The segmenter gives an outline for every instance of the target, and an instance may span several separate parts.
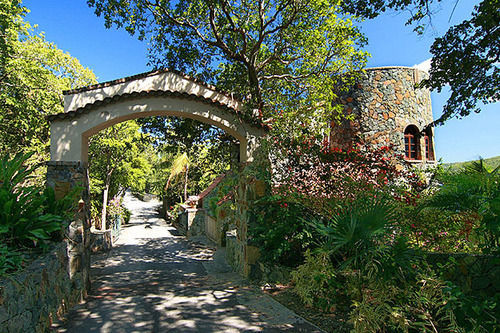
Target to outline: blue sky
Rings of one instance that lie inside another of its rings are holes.
[[[105,29],[103,19],[95,16],[84,0],[25,0],[24,4],[32,11],[26,18],[31,24],[38,24],[38,31],[44,31],[47,40],[53,42],[61,49],[78,58],[83,65],[92,69],[100,81],[105,81],[136,74],[150,70],[147,66],[147,43],[138,41],[123,30]],[[373,20],[366,21],[362,25],[363,32],[367,35],[369,42],[367,49],[372,55],[368,63],[369,67],[398,65],[410,67],[423,62],[431,57],[429,49],[435,37],[443,35],[451,24],[455,24],[468,17],[478,0],[460,0],[449,21],[455,0],[443,0],[441,7],[434,15],[432,25],[423,36],[417,36],[411,28],[404,25],[409,13],[387,13]],[[500,104],[496,103],[485,106],[481,113],[472,115],[460,120],[454,119],[436,128],[436,136],[435,140],[437,157],[446,162],[462,161],[476,159],[480,156],[485,158],[500,155]],[[445,91],[439,94],[432,93],[433,110],[435,117],[439,115],[449,93]]]

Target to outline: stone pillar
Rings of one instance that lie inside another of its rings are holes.
[[[65,195],[76,188],[81,191],[79,207],[74,213],[74,218],[68,227],[65,240],[68,244],[68,272],[70,277],[74,283],[82,285],[84,291],[83,298],[90,287],[90,225],[90,213],[89,182],[88,169],[86,165],[78,161],[74,162],[58,161],[51,161],[47,163],[47,186],[54,188],[56,199],[62,198]]]
[[[269,191],[267,183],[263,180],[258,178],[258,174],[248,170],[241,171],[237,188],[235,189],[234,198],[236,205],[235,221],[236,231],[226,237],[226,244],[228,248],[227,254],[229,255],[228,260],[235,270],[247,278],[251,275],[252,268],[260,256],[259,249],[253,245],[249,239],[248,234],[250,215],[249,213],[252,203],[266,194]],[[244,167],[247,168],[257,167],[251,164]],[[260,167],[265,168],[266,166],[259,162]]]

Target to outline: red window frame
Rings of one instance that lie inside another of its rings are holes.
[[[420,151],[420,147],[418,131],[412,124],[405,129],[404,135],[405,153],[405,159],[410,160],[421,160]]]
[[[425,142],[425,146],[426,160],[434,160],[434,154],[432,142],[432,136],[427,133],[426,134],[424,138]]]

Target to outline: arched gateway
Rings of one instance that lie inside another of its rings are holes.
[[[105,128],[126,120],[151,116],[177,116],[195,119],[221,128],[240,142],[240,162],[252,162],[252,155],[255,149],[257,139],[266,133],[257,120],[250,116],[246,116],[242,111],[242,103],[208,85],[173,71],[154,71],[130,77],[65,92],[64,104],[65,112],[60,114],[50,116],[51,128],[51,161],[62,161],[69,162],[76,161],[87,162],[88,138]]]
[[[241,102],[217,90],[213,87],[178,72],[164,70],[150,72],[65,92],[64,103],[64,113],[49,116],[51,134],[50,159],[48,163],[47,184],[55,188],[57,196],[61,196],[76,186],[84,186],[83,200],[87,202],[88,177],[87,173],[88,143],[89,137],[110,126],[127,120],[152,116],[174,116],[190,118],[219,127],[238,140],[240,145],[240,163],[251,162],[260,137],[266,135],[266,130],[256,116],[245,113]],[[83,249],[89,249],[89,232],[90,224],[87,209],[82,209],[82,213],[76,221],[75,230],[81,230],[74,235],[78,239],[82,235]],[[78,260],[84,281],[88,279],[88,252],[84,250],[79,256]]]

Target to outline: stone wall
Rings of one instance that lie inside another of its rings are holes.
[[[405,151],[404,142],[404,131],[407,126],[414,125],[421,131],[433,121],[430,96],[429,90],[415,87],[428,73],[412,68],[400,67],[386,67],[382,68],[368,68],[361,76],[355,85],[351,88],[350,92],[340,98],[340,102],[344,105],[344,113],[353,117],[353,120],[345,120],[340,123],[332,123],[331,146],[346,149],[350,147],[354,141],[359,140],[372,146],[377,147],[393,145],[396,154],[404,155]],[[425,152],[425,144],[423,138],[420,142],[420,151]],[[423,161],[426,153],[421,153]]]
[[[91,225],[90,212],[90,200],[88,192],[89,184],[88,168],[80,162],[56,162],[52,161],[47,163],[47,186],[52,186],[58,199],[77,187],[81,189],[81,196],[80,205],[77,212],[75,212],[74,221],[69,225],[67,236],[68,244],[69,264],[70,268],[69,273],[72,276],[77,273],[81,273],[85,292],[90,288],[90,266],[91,238],[90,229]]]
[[[205,222],[206,214],[203,208],[192,207],[187,205],[181,205],[181,212],[177,218],[173,222],[173,224],[179,232],[183,235],[187,236],[188,238],[205,234]]]
[[[86,172],[86,168],[79,162],[56,162],[52,161],[47,163],[47,185],[54,188],[56,197],[58,199],[62,197],[76,187],[79,186],[83,188],[85,184]]]
[[[51,322],[73,305],[81,301],[85,293],[84,282],[81,272],[74,272],[71,277],[71,263],[69,259],[72,246],[65,241],[56,247],[49,253],[31,263],[25,270],[0,281],[0,332],[48,332]]]

